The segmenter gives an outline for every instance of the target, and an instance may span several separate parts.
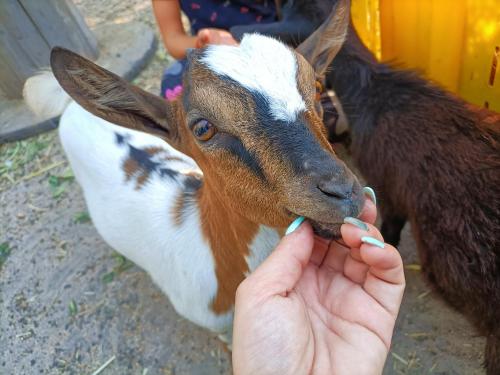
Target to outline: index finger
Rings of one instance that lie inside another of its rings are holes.
[[[376,220],[377,216],[377,208],[374,202],[371,200],[367,198],[365,201],[362,211],[358,217],[361,220],[365,222],[370,224],[374,224]]]

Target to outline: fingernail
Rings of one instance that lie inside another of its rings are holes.
[[[364,195],[370,199],[375,205],[377,204],[377,200],[375,192],[372,188],[368,187],[364,187],[363,190]]]
[[[380,248],[385,248],[385,244],[382,242],[372,237],[368,236],[364,236],[362,237],[361,238],[361,242],[368,244],[373,245]]]
[[[287,229],[285,233],[285,235],[291,234],[292,233],[297,229],[298,229],[305,219],[303,216],[299,216],[293,221]]]
[[[352,217],[345,217],[344,219],[344,223],[351,224],[365,231],[368,231],[369,229],[367,225],[367,224],[360,220]]]

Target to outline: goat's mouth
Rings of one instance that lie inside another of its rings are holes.
[[[307,220],[311,225],[315,234],[326,239],[337,239],[341,237],[340,228],[343,223],[325,223],[308,219]]]
[[[343,223],[345,217],[357,217],[361,214],[364,203],[364,198],[361,192],[361,188],[356,183],[347,196],[345,197],[330,196],[330,191],[324,192],[319,186],[318,188],[322,194],[313,196],[314,199],[306,200],[310,196],[305,195],[305,199],[291,202],[289,206],[285,211],[290,219],[293,220],[298,216],[304,216],[311,225],[316,235],[326,239],[337,239],[341,237],[340,228]]]
[[[315,234],[326,239],[337,239],[341,237],[340,228],[343,223],[319,221],[305,216],[306,219],[311,225]],[[288,210],[285,210],[288,216],[295,218],[300,215],[294,213]]]

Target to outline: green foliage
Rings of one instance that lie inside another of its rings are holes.
[[[74,300],[71,300],[71,301],[68,306],[69,314],[71,316],[75,316],[77,314],[78,310],[76,303]]]
[[[89,213],[84,211],[85,212],[79,212],[75,214],[74,218],[74,222],[77,223],[81,224],[82,223],[87,223],[91,221],[91,219]]]
[[[68,168],[62,175],[50,175],[48,179],[48,183],[49,183],[53,198],[58,198],[63,195],[66,191],[68,184],[74,180],[74,176],[72,171]]]
[[[9,244],[6,242],[0,244],[0,270],[5,262],[8,256],[10,255],[11,251]]]
[[[108,283],[112,282],[115,278],[116,277],[123,272],[131,268],[134,264],[122,255],[116,252],[112,255],[115,260],[115,265],[112,271],[109,272],[104,275],[103,274],[102,280],[104,283]]]
[[[56,142],[57,136],[56,132],[49,132],[24,140],[0,145],[0,187],[11,184],[13,184],[23,176],[40,167],[42,160],[47,162],[52,149],[52,145]]]

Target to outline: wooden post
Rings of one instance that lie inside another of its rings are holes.
[[[57,127],[58,119],[47,119],[39,118],[31,112],[22,98],[22,90],[25,80],[40,70],[49,67],[50,49],[55,46],[61,46],[74,51],[96,62],[100,65],[127,79],[132,79],[142,68],[154,53],[156,48],[156,39],[153,31],[147,26],[140,23],[115,24],[111,23],[90,31],[78,10],[71,0],[0,0],[0,144],[25,138]]]
[[[49,66],[49,59],[50,49],[55,46],[65,47],[94,60],[98,57],[97,41],[85,23],[83,18],[74,4],[69,0],[0,0],[0,90],[2,99],[20,99],[22,95],[22,88],[26,79],[42,68]]]

